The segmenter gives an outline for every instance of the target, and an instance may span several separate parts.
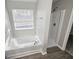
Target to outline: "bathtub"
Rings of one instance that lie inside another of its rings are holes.
[[[27,39],[20,39],[22,38],[18,39],[20,38],[17,39],[13,38],[7,41],[6,42],[6,56],[10,58],[16,58],[25,56],[30,55],[36,53],[40,53],[41,51],[42,44],[41,41],[40,41],[38,36],[34,36],[36,37],[27,37]]]

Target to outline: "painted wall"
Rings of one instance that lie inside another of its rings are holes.
[[[64,10],[65,8],[66,11],[63,23],[62,29],[60,35],[59,41],[57,40],[58,41],[58,45],[60,45],[62,47],[64,40],[65,35],[69,21],[70,16],[72,11],[73,5],[73,0],[60,0],[56,2],[52,5],[53,8],[52,9],[56,8],[57,7],[58,7],[57,10]]]

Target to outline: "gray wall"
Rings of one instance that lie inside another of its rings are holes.
[[[59,45],[62,47],[64,40],[65,35],[69,21],[69,20],[73,6],[73,0],[59,0],[53,4],[52,7],[53,7],[52,10],[56,7],[58,7],[57,10],[61,10],[66,9],[66,11],[63,24],[62,29],[60,35],[60,36],[58,44]]]

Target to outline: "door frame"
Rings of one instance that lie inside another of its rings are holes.
[[[58,44],[60,36],[63,24],[65,14],[66,10],[64,9],[65,10],[61,10],[61,14],[60,19],[58,31],[57,40],[56,42],[58,47],[60,46]]]
[[[72,10],[69,21],[66,32],[64,39],[63,46],[62,47],[59,45],[58,44],[60,37],[61,32],[64,19],[65,13],[66,10],[62,10],[61,17],[60,18],[60,22],[61,20],[59,27],[57,39],[57,43],[56,41],[58,47],[62,50],[64,51],[66,48],[67,43],[69,35],[70,32],[72,27],[73,21],[73,10]]]
[[[72,9],[71,16],[70,17],[68,26],[66,32],[64,39],[62,50],[65,50],[66,48],[66,47],[68,40],[69,35],[73,24],[73,11]]]

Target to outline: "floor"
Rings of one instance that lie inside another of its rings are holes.
[[[58,48],[56,47],[52,47],[54,48],[48,48],[47,51],[47,55],[41,55],[40,53],[31,55],[29,56],[22,57],[20,58],[16,58],[19,59],[73,59],[73,57],[71,55],[64,51],[62,51]]]

